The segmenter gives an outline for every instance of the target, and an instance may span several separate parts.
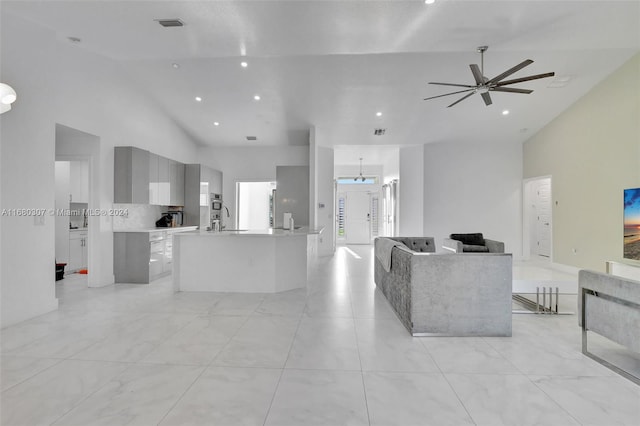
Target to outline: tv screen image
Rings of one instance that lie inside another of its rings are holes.
[[[624,189],[624,259],[640,260],[640,188],[636,188],[632,189]]]

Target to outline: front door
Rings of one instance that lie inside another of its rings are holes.
[[[345,208],[345,235],[347,244],[371,244],[370,196],[369,192],[355,191],[346,193]]]

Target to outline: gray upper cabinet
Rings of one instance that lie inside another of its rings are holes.
[[[114,203],[146,204],[168,206],[183,206],[185,202],[185,165],[181,163],[138,148],[128,147],[115,147],[114,156]]]
[[[171,204],[170,197],[170,176],[169,165],[171,160],[170,159],[160,156],[158,158],[158,204],[161,205],[166,206]]]
[[[222,194],[223,190],[222,172],[214,169],[210,169],[210,176],[209,180],[210,184],[210,193]]]
[[[159,170],[159,162],[160,156],[156,155],[158,154],[149,153],[149,168],[148,185],[149,199],[148,203],[152,205],[160,205],[160,193]]]
[[[169,205],[176,206],[184,206],[185,202],[185,164],[173,160],[169,160],[170,196]]]
[[[201,216],[201,206],[209,207],[211,193],[222,194],[223,182],[223,175],[221,171],[215,170],[199,164],[187,164],[185,167],[185,172],[184,217],[184,225],[189,226],[197,226],[204,227],[210,220],[209,215]]]
[[[114,158],[114,203],[123,203],[149,204],[149,177],[150,173],[149,168],[150,164],[148,151],[133,147],[115,147]]]

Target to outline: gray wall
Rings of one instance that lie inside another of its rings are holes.
[[[276,166],[276,192],[275,215],[274,222],[276,227],[283,227],[283,212],[291,212],[296,226],[309,226],[309,166]]]

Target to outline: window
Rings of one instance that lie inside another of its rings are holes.
[[[346,184],[349,185],[369,185],[378,183],[378,177],[364,177],[364,181],[359,177],[340,177],[337,179],[337,183],[342,185]]]

